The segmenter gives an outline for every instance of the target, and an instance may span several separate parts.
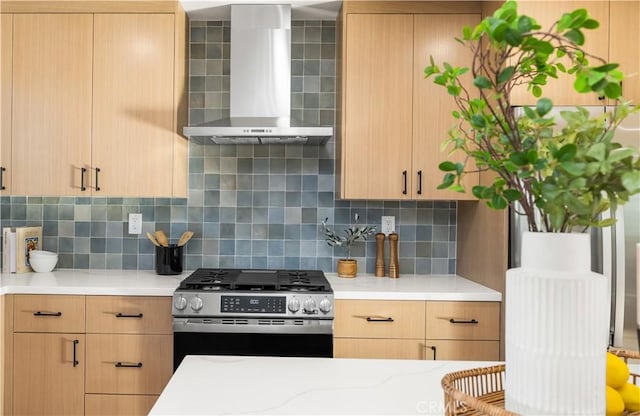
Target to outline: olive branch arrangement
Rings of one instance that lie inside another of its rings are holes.
[[[321,221],[322,230],[326,237],[325,240],[329,246],[333,247],[338,246],[347,248],[347,259],[350,259],[350,247],[352,243],[360,239],[365,240],[376,231],[375,227],[365,226],[359,226],[353,225],[345,230],[345,235],[341,236],[337,234],[327,226],[328,217]],[[354,219],[356,224],[358,223],[359,216],[356,212]]]

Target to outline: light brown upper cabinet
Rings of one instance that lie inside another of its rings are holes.
[[[144,6],[141,2],[84,2],[59,4],[54,2],[13,2],[7,7],[21,11],[2,15],[2,113],[0,165],[5,167],[4,182],[13,195],[81,195],[85,196],[184,197],[187,192],[187,139],[180,133],[186,122],[186,15],[178,2],[158,2]],[[67,8],[81,9],[82,13],[65,13]],[[5,161],[8,148],[10,160]]]
[[[94,170],[94,194],[103,195],[137,196],[144,195],[172,195],[173,126],[174,16],[167,14],[96,14],[94,24],[93,131],[92,162]]]
[[[24,195],[83,195],[83,186],[88,185],[90,171],[91,133],[93,26],[93,16],[88,14],[14,14],[13,19],[13,32],[11,146],[11,194]],[[3,92],[6,85],[3,78]]]
[[[13,16],[10,14],[2,14],[0,17],[0,84],[2,87],[0,89],[0,194],[4,193],[8,195],[11,191],[10,185],[11,161],[11,96],[12,70],[12,46]]]
[[[463,25],[475,25],[480,19],[478,14],[413,14],[404,12],[395,14],[359,13],[343,13],[341,24],[342,37],[341,96],[338,103],[339,121],[339,160],[338,188],[342,199],[442,199],[447,200],[472,198],[470,191],[465,194],[436,190],[444,175],[438,169],[439,163],[450,158],[440,147],[452,123],[453,100],[443,89],[424,79],[423,72],[431,54],[438,60],[464,65],[471,61],[465,49],[453,39],[461,33]],[[470,174],[468,179],[470,187],[477,182],[477,174]],[[437,3],[431,3],[431,7],[442,7]]]
[[[344,124],[342,142],[342,198],[355,199],[409,199],[411,195],[412,96],[413,44],[413,15],[349,14],[346,19],[346,31],[344,89]]]
[[[590,1],[586,2],[566,1],[521,1],[518,2],[518,13],[534,17],[544,30],[548,30],[554,21],[560,18],[562,14],[580,8],[586,8],[591,16],[601,24],[596,30],[584,30],[585,40],[584,48],[589,53],[605,60],[609,60],[609,1]],[[542,87],[543,91],[543,96],[551,99],[555,105],[602,105],[603,101],[593,93],[580,94],[573,89],[573,76],[565,73],[558,73],[558,79],[549,78],[546,85]],[[512,105],[535,105],[538,99],[526,90],[526,85],[513,90],[512,99]],[[590,63],[596,63],[596,59],[590,59]]]
[[[622,95],[625,100],[630,100],[635,104],[640,104],[640,49],[637,44],[640,39],[640,0],[625,1],[621,0],[612,0],[610,3],[610,28],[609,51],[609,60],[620,64],[620,68],[625,75],[625,78],[622,84]]]
[[[438,64],[447,62],[454,66],[469,66],[472,59],[471,52],[454,39],[461,36],[462,28],[466,26],[475,27],[480,21],[479,14],[461,14],[457,15],[414,15],[414,41],[413,148],[413,159],[412,168],[417,182],[413,193],[414,199],[445,199],[454,200],[475,199],[471,192],[472,187],[478,184],[478,173],[469,173],[464,176],[465,193],[437,189],[443,178],[444,173],[437,168],[444,159],[456,162],[464,162],[465,155],[461,152],[449,153],[450,149],[442,149],[441,145],[448,137],[448,130],[456,124],[451,112],[456,109],[453,97],[449,95],[446,89],[433,83],[433,78],[424,79],[424,68],[429,65],[431,55]],[[472,85],[472,78],[469,74],[466,78],[466,85]],[[475,165],[469,164],[466,170],[475,170]]]

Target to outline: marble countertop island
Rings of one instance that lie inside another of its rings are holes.
[[[230,415],[263,414],[294,414],[298,415],[349,414],[389,414],[444,415],[444,398],[440,380],[445,374],[465,369],[492,366],[493,362],[393,360],[308,358],[274,357],[203,356],[186,356],[151,410],[150,415]]]

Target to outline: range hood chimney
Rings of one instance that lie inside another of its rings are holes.
[[[310,126],[290,118],[291,52],[291,5],[231,5],[230,118],[218,120],[201,125],[185,127],[183,133],[189,137],[208,137],[216,144],[255,144],[286,143],[323,144],[333,135],[333,126]]]

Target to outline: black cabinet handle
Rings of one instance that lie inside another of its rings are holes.
[[[366,321],[369,322],[394,322],[394,319],[391,317],[366,317]]]
[[[405,195],[407,194],[407,172],[405,169],[402,174],[403,174],[403,184],[404,182],[402,194]]]
[[[436,360],[436,356],[437,352],[436,346],[425,346],[431,349],[433,353],[433,360]]]
[[[73,339],[73,367],[75,367],[79,365],[79,361],[77,359],[77,345],[79,344],[79,340],[75,339],[74,341]]]
[[[81,191],[86,191],[85,181],[85,177],[87,169],[83,167],[81,169],[81,188],[80,186]]]
[[[114,316],[117,318],[143,318],[143,313],[133,314],[128,314],[118,313]]]
[[[101,171],[100,168],[95,168],[95,189],[96,191],[100,191],[101,189],[99,185],[99,172]]]
[[[476,324],[480,323],[478,321],[474,319],[468,320],[457,320],[453,318],[452,317],[449,321],[450,323],[455,324]]]
[[[0,167],[0,190],[5,190],[6,188],[4,184],[4,173],[6,170],[6,168],[4,167]]]
[[[121,362],[117,362],[115,365],[116,368],[141,368],[143,364],[141,362],[135,363]]]
[[[44,312],[38,311],[32,314],[35,316],[50,317],[57,317],[62,316],[62,312]]]
[[[417,194],[420,195],[422,194],[422,170],[420,170],[417,172],[418,178],[418,187]]]

